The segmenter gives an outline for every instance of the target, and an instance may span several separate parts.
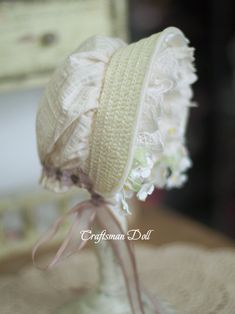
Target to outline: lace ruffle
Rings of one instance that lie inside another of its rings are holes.
[[[180,187],[186,179],[185,171],[191,164],[185,145],[185,132],[189,109],[192,105],[191,99],[192,95],[191,85],[196,79],[193,63],[194,59],[193,55],[194,49],[187,46],[187,41],[183,34],[169,34],[165,39],[160,50],[155,57],[155,61],[152,68],[149,82],[145,97],[144,109],[137,138],[136,151],[132,169],[123,190],[131,190],[137,192],[138,199],[145,200],[148,194],[152,193],[155,187],[163,188]]]

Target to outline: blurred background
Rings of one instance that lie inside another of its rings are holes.
[[[35,117],[38,103],[45,85],[57,64],[87,37],[96,34],[101,34],[120,37],[129,42],[137,40],[170,26],[180,27],[196,49],[196,65],[199,81],[194,85],[195,99],[199,107],[192,109],[188,129],[187,141],[194,166],[189,172],[189,180],[183,189],[168,191],[156,191],[141,208],[153,207],[154,208],[165,207],[174,212],[178,212],[235,238],[235,99],[235,79],[234,75],[235,59],[235,2],[227,0],[221,1],[151,0],[79,0],[41,1],[0,1],[0,175],[0,244],[7,251],[11,242],[11,250],[17,241],[28,238],[28,245],[35,237],[35,230],[41,232],[46,229],[62,210],[76,201],[76,191],[59,196],[44,191],[37,185],[40,174],[40,164],[37,156],[35,132]]]
[[[158,200],[180,212],[234,237],[235,233],[235,102],[234,95],[235,37],[235,2],[227,0],[223,1],[186,1],[182,0],[162,1],[146,1],[130,0],[130,29],[131,39],[135,40],[160,30],[170,25],[179,26],[190,40],[192,46],[196,48],[195,54],[198,77],[198,81],[194,86],[195,100],[198,104],[198,108],[192,109],[188,129],[187,143],[193,162],[193,167],[189,172],[189,180],[183,189],[160,193],[156,193],[150,201],[154,202]]]

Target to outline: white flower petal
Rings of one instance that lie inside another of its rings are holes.
[[[144,184],[140,190],[137,194],[138,199],[142,201],[146,201],[144,200],[146,199],[148,195],[152,194],[152,193],[154,190],[154,186],[151,182],[150,184]]]

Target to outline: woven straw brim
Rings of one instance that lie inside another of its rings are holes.
[[[108,64],[99,101],[99,107],[95,118],[93,132],[91,138],[91,149],[88,167],[88,174],[94,183],[94,187],[97,192],[103,195],[110,196],[120,191],[122,188],[130,170],[132,163],[137,132],[140,119],[142,106],[153,60],[158,48],[161,44],[161,39],[168,29],[160,34],[155,34],[148,38],[120,49],[115,52]]]

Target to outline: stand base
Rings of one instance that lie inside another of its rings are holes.
[[[80,297],[79,300],[66,304],[55,313],[58,314],[111,314],[132,314],[129,302],[126,296],[123,292],[119,295],[106,294],[102,292],[96,291],[92,291]],[[150,301],[147,296],[143,296],[143,301],[145,310],[145,314],[176,314],[176,312],[171,308],[169,304],[161,301],[157,301],[157,312],[153,307],[152,303]]]

